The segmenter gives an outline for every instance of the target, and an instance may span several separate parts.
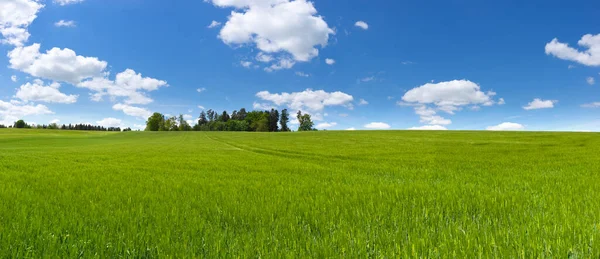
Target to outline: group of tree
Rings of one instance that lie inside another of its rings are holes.
[[[288,132],[292,130],[288,127],[290,116],[287,109],[280,111],[273,109],[269,111],[252,111],[248,112],[244,107],[239,110],[235,110],[230,115],[226,110],[220,113],[210,109],[206,111],[202,111],[199,116],[196,124],[192,126],[186,121],[182,115],[168,118],[162,114],[157,112],[148,118],[146,125],[146,131],[236,131],[259,132]],[[309,114],[302,114],[299,110],[297,117],[300,124],[298,131],[310,131],[315,130],[314,125]]]
[[[105,127],[96,125],[86,124],[74,124],[76,125],[71,124],[65,125],[67,124],[60,125],[56,123],[51,123],[47,125],[43,124],[36,125],[27,123],[23,120],[17,120],[14,124],[7,127],[4,125],[0,125],[0,128],[17,128],[40,129],[63,130],[70,130],[93,131],[118,131],[116,132],[125,131],[132,131],[131,128],[126,128],[122,129],[119,127]]]

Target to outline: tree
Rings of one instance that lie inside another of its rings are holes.
[[[16,122],[15,123],[14,127],[17,128],[25,128],[27,125],[24,120],[19,120]]]
[[[277,132],[279,128],[278,125],[279,117],[279,113],[277,110],[273,109],[270,110],[268,120],[269,127],[269,131],[272,132]]]
[[[230,117],[227,112],[228,111],[223,111],[222,115],[220,117],[220,121],[225,122],[229,121]]]
[[[164,126],[167,132],[168,131],[178,131],[179,129],[177,123],[177,117],[173,116],[165,120]]]
[[[314,124],[311,119],[311,116],[308,114],[302,114],[301,111],[298,111],[297,116],[297,118],[299,122],[299,126],[298,131],[312,131],[314,126]]]
[[[205,111],[202,111],[200,114],[198,121],[198,125],[202,126],[207,124],[208,123],[208,119],[207,119]]]
[[[287,125],[289,121],[289,114],[287,109],[285,109],[281,111],[280,121],[281,129],[282,132],[289,132],[290,130]]]
[[[179,117],[179,131],[187,131],[191,130],[191,127],[188,122],[184,119],[183,115],[180,114]]]
[[[163,114],[155,112],[151,117],[149,117],[146,123],[146,131],[155,131],[164,130],[165,118]],[[79,125],[75,125],[75,129],[77,129]]]

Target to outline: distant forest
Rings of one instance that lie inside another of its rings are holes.
[[[292,131],[289,127],[290,115],[287,109],[280,111],[273,109],[269,111],[255,111],[247,112],[245,108],[233,111],[231,115],[225,111],[219,113],[211,109],[201,112],[195,125],[191,125],[185,120],[183,115],[169,117],[157,112],[147,119],[145,131],[235,131],[258,132],[287,132]],[[31,125],[22,120],[19,120],[12,125],[7,126],[0,124],[0,128],[31,128],[40,129],[63,130],[104,131],[132,131],[131,128],[108,127],[86,124],[66,124],[60,125],[56,123],[52,123],[47,125]],[[296,117],[299,123],[297,131],[315,131],[314,124],[309,114],[303,114],[298,110]]]
[[[220,113],[210,109],[200,113],[197,123],[192,126],[184,119],[183,115],[175,116],[168,118],[160,113],[154,113],[148,120],[146,124],[146,131],[237,131],[260,132],[288,132],[292,130],[288,127],[290,116],[287,109],[280,111],[273,109],[269,111],[255,111],[247,112],[245,108],[233,111],[231,115],[224,111]],[[303,114],[299,110],[296,116],[299,123],[298,131],[314,131],[314,125],[309,114]]]
[[[40,129],[64,130],[73,130],[96,131],[132,131],[131,128],[126,128],[122,129],[119,127],[109,127],[107,128],[102,126],[98,126],[87,124],[76,124],[74,125],[70,124],[66,125],[67,124],[60,125],[56,123],[51,123],[47,125],[31,125],[22,120],[19,120],[12,125],[7,126],[0,124],[0,128],[17,128]]]

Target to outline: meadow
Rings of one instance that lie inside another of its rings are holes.
[[[600,134],[590,133],[361,131],[351,132],[242,133],[226,132],[101,132],[0,129],[0,257],[70,258],[75,257],[205,257],[322,258],[326,257],[427,258],[600,258]]]

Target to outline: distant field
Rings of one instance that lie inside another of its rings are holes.
[[[363,131],[351,132],[263,133],[145,132],[111,133],[64,131],[0,129],[0,257],[42,257],[57,258],[80,257],[265,257],[269,258],[378,257],[536,258],[545,257],[599,258],[600,254],[600,133],[548,133]]]

